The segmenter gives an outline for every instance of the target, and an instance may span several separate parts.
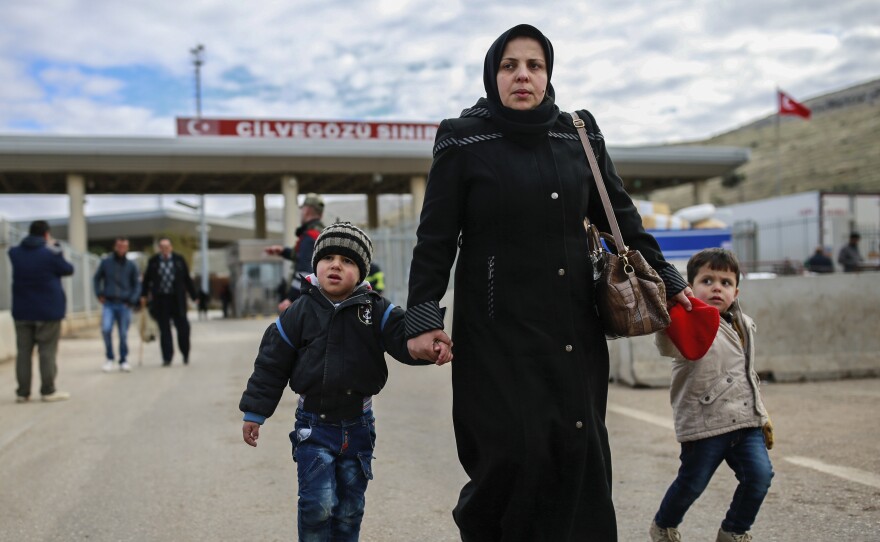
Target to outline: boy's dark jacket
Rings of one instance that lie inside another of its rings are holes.
[[[336,308],[310,281],[303,281],[303,294],[265,332],[254,365],[254,369],[240,403],[240,410],[250,415],[245,419],[259,421],[272,415],[287,384],[295,392],[305,396],[304,410],[320,415],[327,420],[337,420],[361,415],[364,397],[376,394],[383,388],[388,376],[384,355],[385,350],[399,361],[412,365],[431,364],[426,361],[414,360],[409,356],[404,335],[404,311],[363,284]]]

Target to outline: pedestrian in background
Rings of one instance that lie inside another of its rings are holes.
[[[432,346],[437,341],[448,342],[439,301],[446,294],[450,270],[456,258],[453,325],[455,362],[452,367],[453,417],[459,459],[469,478],[452,513],[463,540],[550,541],[592,540],[606,542],[617,539],[615,514],[611,496],[611,458],[605,421],[609,374],[609,356],[602,324],[597,315],[584,219],[588,217],[604,231],[610,230],[587,159],[571,117],[558,109],[550,81],[554,63],[552,43],[534,26],[519,25],[501,34],[486,54],[483,75],[486,96],[455,119],[442,120],[437,133],[410,272],[406,324],[409,350],[413,358],[435,360]],[[639,251],[664,280],[667,294],[689,307],[684,278],[663,257],[655,239],[643,229],[641,219],[613,165],[602,134],[590,113],[581,110],[626,245]]]
[[[810,256],[805,263],[805,267],[812,272],[821,274],[834,272],[834,266],[832,261],[822,246],[818,246],[815,250],[814,254]]]
[[[385,289],[384,273],[380,266],[374,262],[371,262],[368,274],[365,280],[370,283],[373,290],[382,295]]]
[[[99,301],[103,306],[102,310],[101,329],[105,344],[105,360],[102,370],[106,372],[113,371],[116,367],[112,340],[113,326],[117,325],[119,349],[119,369],[124,372],[131,372],[131,366],[127,360],[128,352],[127,335],[131,320],[132,307],[137,307],[140,296],[140,287],[139,272],[135,263],[127,258],[129,247],[129,239],[119,236],[115,241],[113,253],[103,258],[93,278],[94,291]]]
[[[858,245],[861,237],[858,232],[852,232],[849,237],[848,244],[841,248],[838,257],[838,262],[843,268],[843,272],[855,272],[859,271],[864,260],[859,251]]]
[[[187,294],[193,301],[197,301],[197,293],[186,263],[183,257],[173,252],[173,245],[167,237],[159,238],[158,246],[159,252],[148,260],[141,291],[142,304],[150,306],[150,312],[160,329],[160,344],[163,362],[163,366],[171,366],[174,349],[171,328],[172,320],[177,333],[178,344],[184,365],[188,364],[190,349],[190,328],[187,317]]]
[[[293,262],[293,276],[285,298],[279,303],[278,308],[279,313],[284,311],[291,303],[299,297],[302,287],[302,277],[306,276],[313,272],[312,259],[316,239],[325,227],[321,221],[325,206],[324,200],[320,195],[313,193],[307,193],[300,208],[301,218],[301,224],[297,229],[295,233],[297,240],[294,247],[284,247],[280,245],[272,245],[264,249],[267,254],[278,255]]]
[[[66,299],[60,277],[73,275],[74,267],[64,259],[60,244],[51,237],[49,224],[42,220],[32,221],[29,227],[29,235],[17,246],[10,248],[9,255],[12,265],[12,316],[14,320],[17,346],[16,373],[18,384],[15,400],[20,403],[29,401],[31,391],[33,350],[37,346],[41,379],[40,393],[43,401],[52,402],[69,399],[70,394],[56,389],[55,384],[57,373],[57,352],[61,329],[61,323],[66,311]]]
[[[198,291],[198,300],[197,302],[198,318],[200,321],[208,319],[208,310],[210,299],[210,294],[206,291],[200,288]]]
[[[682,538],[678,527],[690,507],[703,492],[721,463],[726,462],[734,472],[739,482],[726,515],[717,534],[716,542],[747,542],[753,539],[749,533],[769,488],[774,474],[768,452],[772,445],[772,427],[760,393],[755,357],[755,322],[743,313],[737,300],[740,269],[735,255],[729,250],[716,248],[703,250],[691,257],[687,265],[687,278],[696,300],[690,313],[672,311],[673,322],[669,329],[656,333],[655,340],[661,355],[674,358],[670,394],[674,417],[676,437],[680,445],[680,466],[677,477],[668,489],[649,529],[651,542],[680,542]],[[711,319],[712,326],[705,331],[707,323]]]

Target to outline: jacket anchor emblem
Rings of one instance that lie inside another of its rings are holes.
[[[366,325],[372,325],[372,307],[368,305],[360,305],[358,312],[358,317],[361,322]]]

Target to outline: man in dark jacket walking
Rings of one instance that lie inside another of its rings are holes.
[[[106,360],[103,366],[105,373],[115,369],[112,336],[114,323],[116,323],[119,331],[119,369],[124,372],[132,371],[127,359],[128,350],[127,343],[127,334],[131,319],[131,307],[137,306],[140,295],[140,284],[138,268],[133,261],[128,260],[129,239],[120,237],[115,240],[114,252],[102,260],[93,278],[95,294],[103,305],[101,327],[105,345]]]
[[[163,366],[170,366],[173,355],[173,344],[171,332],[171,323],[172,319],[177,332],[178,345],[183,358],[183,363],[188,365],[190,348],[190,329],[187,317],[187,294],[193,301],[197,301],[197,293],[184,258],[174,252],[170,239],[163,237],[158,241],[159,253],[149,259],[142,284],[141,296],[144,303],[149,300],[151,314],[158,324],[160,331],[160,343],[163,361]]]
[[[302,279],[313,272],[313,267],[311,262],[316,240],[325,227],[321,221],[325,205],[323,198],[319,195],[314,193],[308,193],[305,197],[303,204],[300,208],[301,216],[301,225],[297,229],[295,233],[297,240],[294,247],[284,247],[280,245],[273,245],[266,248],[264,252],[274,255],[279,255],[293,262],[293,275],[286,299],[282,299],[278,306],[279,313],[283,311],[299,297],[303,286]]]
[[[43,401],[52,402],[68,399],[71,395],[55,388],[55,379],[57,372],[56,358],[62,320],[66,310],[66,300],[60,278],[74,274],[74,267],[64,259],[59,244],[51,237],[48,222],[41,220],[31,222],[28,235],[18,246],[10,248],[9,255],[13,269],[12,292],[12,316],[15,322],[17,349],[16,372],[18,384],[16,402],[23,403],[29,401],[32,376],[32,358],[34,347],[38,347],[41,379],[40,393]]]

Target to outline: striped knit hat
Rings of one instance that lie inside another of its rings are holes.
[[[363,282],[369,270],[373,248],[371,240],[365,232],[348,222],[339,222],[326,227],[317,238],[312,259],[313,269],[317,269],[318,260],[329,254],[338,254],[352,259],[357,264],[360,274],[359,282]]]

